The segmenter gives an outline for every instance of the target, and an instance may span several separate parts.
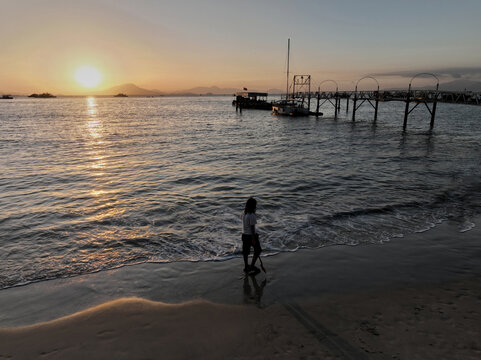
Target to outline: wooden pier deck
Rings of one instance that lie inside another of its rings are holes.
[[[477,92],[463,91],[464,92],[446,91],[424,90],[412,90],[410,95],[411,101],[415,101],[417,99],[432,102],[437,98],[437,102],[458,104],[475,105],[481,105],[481,92]],[[377,98],[382,102],[395,101],[406,101],[408,97],[408,90],[386,90],[384,91],[358,91],[358,98],[369,99],[374,102]],[[337,95],[341,99],[353,99],[356,92],[354,91],[339,91],[336,96],[336,91],[319,91],[310,94],[311,98],[317,98],[319,93],[320,99],[335,99]]]

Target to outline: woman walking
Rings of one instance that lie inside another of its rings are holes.
[[[243,223],[243,227],[242,240],[243,244],[244,272],[251,274],[256,274],[260,272],[259,268],[256,267],[255,264],[262,250],[259,242],[259,238],[256,232],[256,226],[257,222],[256,213],[256,209],[257,201],[251,197],[246,201],[244,212],[242,216]],[[250,251],[251,245],[254,249],[254,254],[252,260],[251,265],[248,264],[248,258]]]

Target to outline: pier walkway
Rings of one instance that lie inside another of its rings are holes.
[[[307,103],[310,104],[312,98],[317,99],[316,111],[310,113],[317,116],[321,114],[320,109],[325,103],[332,105],[335,110],[334,117],[337,118],[341,103],[341,99],[346,99],[346,112],[349,112],[349,104],[352,99],[352,121],[356,121],[356,111],[365,103],[371,105],[374,110],[374,122],[377,121],[379,102],[400,101],[405,103],[405,109],[403,126],[403,130],[406,130],[409,115],[418,105],[423,104],[430,114],[430,128],[433,129],[436,112],[436,107],[438,102],[470,105],[481,105],[481,93],[468,91],[457,92],[451,91],[443,91],[439,90],[439,80],[434,74],[428,73],[419,73],[414,76],[410,82],[407,90],[390,90],[380,91],[378,82],[373,76],[367,76],[363,77],[357,81],[354,91],[344,91],[340,92],[336,81],[332,80],[325,80],[319,84],[318,90],[314,92],[297,93],[293,92],[293,98],[308,99]],[[436,80],[436,84],[433,89],[416,89],[412,87],[413,81],[419,77],[431,77]],[[358,88],[359,83],[364,80],[370,80],[375,82],[377,86],[377,90],[365,91],[359,91]],[[337,86],[335,91],[321,91],[321,85],[329,81]]]

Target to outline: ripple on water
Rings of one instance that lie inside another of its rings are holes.
[[[418,231],[425,231],[445,220],[457,221],[461,232],[470,230],[474,225],[471,219],[479,213],[481,198],[481,160],[479,108],[439,104],[439,114],[434,132],[428,132],[420,115],[413,112],[412,127],[405,134],[401,130],[403,109],[394,103],[382,104],[376,128],[370,125],[371,114],[360,110],[358,122],[352,124],[349,117],[283,119],[261,111],[246,111],[241,115],[234,113],[228,97],[209,98],[139,98],[57,99],[51,103],[23,99],[11,107],[1,103],[0,176],[0,258],[2,262],[1,288],[45,279],[68,276],[147,261],[197,261],[227,259],[240,254],[240,215],[248,196],[258,197],[259,229],[266,254],[336,245],[382,243]]]

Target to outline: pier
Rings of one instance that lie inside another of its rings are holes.
[[[307,103],[309,107],[309,115],[318,116],[322,115],[321,109],[326,106],[334,108],[334,118],[337,118],[341,110],[341,103],[345,103],[345,110],[348,114],[351,101],[352,103],[352,121],[356,122],[356,113],[362,105],[367,105],[373,107],[373,122],[376,122],[380,103],[396,101],[405,103],[405,108],[403,122],[403,130],[406,130],[409,117],[413,110],[420,105],[425,107],[430,120],[430,130],[434,127],[436,113],[437,103],[463,104],[466,105],[481,105],[481,93],[468,91],[447,91],[439,90],[439,80],[436,75],[429,73],[419,73],[412,77],[409,83],[407,90],[380,90],[379,82],[373,76],[367,76],[360,78],[357,82],[353,91],[339,91],[338,83],[334,80],[325,80],[318,84],[317,91],[312,92],[310,89],[310,75],[294,75],[294,79],[309,79],[309,85],[308,89],[304,89],[305,83],[299,83],[299,91],[293,91],[290,97]],[[421,77],[429,77],[434,79],[435,83],[428,89],[421,89],[413,87],[413,81]],[[376,85],[374,89],[368,90],[358,90],[359,84],[366,81],[374,82]],[[323,91],[320,87],[329,82],[331,86],[335,84],[335,90],[329,91]],[[315,101],[315,111],[310,111],[310,105]]]
[[[356,122],[356,112],[364,104],[371,106],[374,110],[373,121],[376,122],[380,102],[399,101],[405,103],[405,109],[403,123],[403,130],[406,130],[409,116],[415,108],[423,104],[430,116],[430,130],[434,127],[437,103],[439,102],[444,103],[474,105],[481,105],[481,93],[467,91],[459,92],[439,90],[439,80],[436,75],[429,73],[419,73],[412,77],[407,90],[389,90],[381,91],[377,80],[371,76],[367,76],[363,77],[357,81],[354,91],[344,91],[340,92],[336,81],[332,80],[326,80],[320,83],[316,92],[308,94],[299,94],[299,96],[305,96],[317,98],[316,112],[311,114],[319,113],[319,109],[326,103],[334,107],[334,116],[336,119],[341,108],[341,99],[346,99],[346,114],[349,110],[349,104],[352,100],[352,121]],[[413,88],[413,81],[419,77],[432,77],[436,82],[433,89],[419,89]],[[358,91],[359,82],[370,79],[376,83],[376,89],[367,91]],[[336,84],[336,91],[321,91],[321,85],[328,82]]]

